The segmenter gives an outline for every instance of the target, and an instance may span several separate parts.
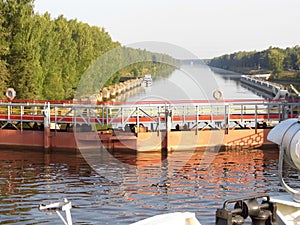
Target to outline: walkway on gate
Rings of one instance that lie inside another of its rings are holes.
[[[171,129],[220,129],[251,128],[259,126],[271,126],[287,118],[297,117],[300,112],[300,102],[273,101],[259,100],[234,100],[216,101],[196,100],[194,101],[154,101],[127,103],[112,103],[94,104],[90,102],[56,101],[47,102],[39,101],[28,101],[0,102],[0,128],[5,128],[11,125],[17,129],[23,129],[24,124],[38,123],[43,124],[51,124],[57,130],[61,124],[67,124],[68,126],[87,125],[99,125],[103,128],[117,128],[125,130],[135,125],[138,127],[146,127],[147,130],[157,131],[166,129],[167,119],[171,125]]]

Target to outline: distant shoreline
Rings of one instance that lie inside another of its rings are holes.
[[[210,66],[210,69],[214,72],[219,73],[223,75],[250,75],[259,74],[270,73],[270,71],[264,71],[254,70],[242,68],[240,68],[236,70],[228,70],[220,68]],[[286,71],[282,73],[286,75],[286,76],[279,78],[270,78],[270,82],[271,81],[275,83],[286,85],[292,84],[296,86],[298,90],[299,88],[300,90],[300,78],[299,78],[295,76],[288,76],[285,74],[289,74],[292,72]]]
[[[244,75],[241,73],[233,71],[220,68],[214,67],[209,66],[210,69],[214,72],[224,75]]]

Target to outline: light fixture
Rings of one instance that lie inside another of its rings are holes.
[[[291,167],[300,171],[300,118],[297,119],[290,119],[283,121],[277,125],[272,129],[268,135],[267,139],[279,145],[280,150],[279,155],[279,167],[278,165],[279,176],[282,186],[291,194],[293,198],[296,202],[300,202],[300,190],[297,190],[291,187],[284,181],[283,176],[283,165],[286,161]]]

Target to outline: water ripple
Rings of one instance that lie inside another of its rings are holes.
[[[46,204],[60,201],[64,198],[68,198],[72,203],[73,207],[72,212],[74,223],[79,224],[111,224],[112,218],[115,224],[125,225],[156,214],[179,211],[188,211],[195,212],[202,224],[214,224],[215,213],[216,209],[222,207],[223,202],[228,199],[260,193],[277,193],[283,191],[279,183],[277,171],[277,151],[262,150],[221,151],[211,162],[206,165],[201,160],[203,152],[195,152],[189,161],[183,167],[179,157],[169,163],[153,156],[151,165],[144,166],[145,160],[144,156],[125,155],[119,154],[115,156],[135,167],[134,172],[128,173],[119,169],[112,170],[110,174],[122,177],[122,182],[116,183],[106,178],[92,169],[79,154],[67,154],[59,153],[47,154],[30,151],[5,150],[0,158],[0,224],[43,224],[52,225],[62,223],[56,214],[48,214],[39,211],[37,206],[42,203]],[[15,157],[5,157],[11,154]]]

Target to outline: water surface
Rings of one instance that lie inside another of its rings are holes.
[[[246,88],[241,86],[240,79],[241,74],[229,74],[221,73],[222,71],[216,72],[218,71],[213,72],[208,66],[202,65],[183,65],[181,68],[177,69],[167,78],[155,78],[152,86],[146,87],[139,92],[127,99],[127,101],[131,102],[143,100],[213,100],[213,93],[216,89],[222,91],[223,95],[223,99],[262,99],[260,97]]]
[[[188,160],[183,156],[187,153],[181,152],[182,156],[162,158],[161,154],[141,154],[137,155],[125,154],[114,154],[114,158],[131,167],[130,172],[122,170],[118,167],[114,170],[109,161],[106,165],[98,165],[97,171],[93,170],[86,162],[80,153],[57,153],[45,154],[41,152],[26,150],[1,150],[0,163],[0,189],[1,193],[0,202],[0,218],[1,224],[62,224],[56,214],[49,215],[39,211],[37,206],[42,203],[52,203],[67,198],[71,201],[74,206],[72,210],[74,224],[113,224],[128,224],[147,217],[162,213],[181,211],[190,211],[195,213],[202,224],[214,224],[216,209],[221,207],[224,200],[241,196],[246,196],[261,193],[275,194],[283,190],[280,186],[277,172],[278,154],[277,149],[263,150],[255,150],[207,151],[201,150],[193,152]],[[106,167],[110,167],[110,176],[121,178],[117,182],[106,176]],[[211,156],[209,161],[206,154]]]

